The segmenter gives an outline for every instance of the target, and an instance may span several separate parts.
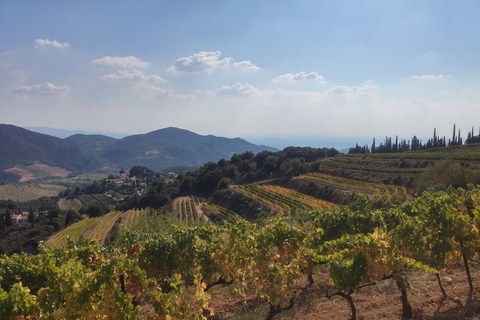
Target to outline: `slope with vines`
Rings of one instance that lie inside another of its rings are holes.
[[[280,212],[287,213],[294,212],[298,210],[305,210],[309,211],[316,210],[322,210],[336,208],[336,206],[332,203],[315,198],[295,191],[290,189],[274,185],[268,185],[252,184],[250,185],[237,186],[235,189],[257,200],[275,208]]]

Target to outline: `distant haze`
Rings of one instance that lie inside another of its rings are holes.
[[[98,134],[108,136],[113,138],[120,139],[127,136],[129,134],[121,133],[116,133],[105,131],[96,131],[90,130],[86,131],[82,130],[69,130],[53,128],[43,127],[25,127],[25,129],[40,133],[45,134],[64,139],[75,134]]]
[[[435,127],[438,135],[450,137],[453,124],[464,133],[480,126],[480,0],[326,1],[139,1],[1,1],[0,8],[0,117],[2,122],[24,127],[76,128],[85,132],[98,131],[140,134],[168,127],[182,128],[199,134],[229,137],[273,137],[270,141],[278,147],[292,144],[321,146],[325,144],[340,147],[351,143],[321,139],[332,137],[400,137],[410,140],[412,136],[430,137]],[[291,137],[307,137],[302,142]]]
[[[297,136],[289,136],[280,134],[276,136],[271,135],[267,136],[252,136],[248,135],[238,137],[258,145],[263,145],[273,147],[281,150],[289,146],[321,148],[334,148],[343,152],[348,152],[349,148],[353,147],[357,144],[361,146],[367,145],[371,146],[374,137],[353,137]],[[120,139],[131,134],[104,131],[86,130],[68,130],[44,127],[26,127],[25,129],[62,138],[62,139],[78,133],[85,134],[98,134]],[[399,136],[399,139],[403,139],[410,141],[414,134],[406,136]],[[375,137],[378,143],[384,142],[385,137]],[[421,137],[417,135],[419,139],[426,141],[429,137]],[[467,132],[465,131],[463,135],[466,139]],[[234,138],[233,135],[227,138]]]

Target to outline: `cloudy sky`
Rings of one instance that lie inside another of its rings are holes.
[[[336,137],[365,138],[393,136],[409,139],[414,135],[429,138],[436,126],[438,134],[449,137],[454,123],[465,132],[480,126],[480,4],[477,0],[453,1],[436,0],[414,1],[248,1],[4,1],[0,2],[0,122],[26,127],[37,126],[82,130],[142,133],[173,126],[204,134],[243,138],[264,137],[282,138],[305,137],[324,139]]]

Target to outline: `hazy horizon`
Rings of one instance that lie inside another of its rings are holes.
[[[289,136],[278,134],[280,135],[256,136],[249,135],[243,136],[232,136],[214,135],[227,138],[240,138],[257,145],[263,145],[276,148],[280,150],[290,146],[305,147],[321,148],[325,147],[330,148],[334,148],[340,151],[353,147],[357,144],[361,146],[367,145],[370,147],[375,138],[377,143],[384,143],[385,137],[344,137],[322,136]],[[65,129],[46,127],[24,127],[25,129],[36,132],[51,135],[62,139],[78,133],[83,134],[98,134],[107,136],[118,139],[131,135],[149,133],[147,132],[129,133],[111,132],[103,130],[83,130]],[[397,138],[409,141],[415,134],[407,137],[400,136]],[[425,142],[432,137],[416,137]],[[199,134],[187,128],[178,128],[186,130]],[[159,128],[155,130],[165,129]],[[392,137],[390,134],[386,136]],[[433,128],[432,135],[433,137]]]
[[[143,133],[166,127],[184,128],[202,135],[274,137],[374,137],[397,136],[408,139],[414,134],[420,137],[430,137],[435,127],[440,135],[450,136],[453,123],[465,133],[480,125],[480,91],[480,2],[472,0],[456,2],[444,0],[406,1],[279,1],[272,3],[253,1],[232,2],[156,1],[127,2],[86,0],[81,2],[35,1],[2,1],[0,5],[0,112],[2,122],[24,127],[40,127],[98,129],[114,132]]]

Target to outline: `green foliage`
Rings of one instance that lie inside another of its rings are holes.
[[[431,187],[435,188],[437,190],[445,190],[450,186],[457,188],[461,187],[465,189],[469,183],[478,184],[480,181],[480,173],[462,166],[448,159],[446,160],[438,161],[424,170],[420,176],[414,183],[418,192],[420,193]]]
[[[358,253],[352,257],[344,260],[334,260],[329,263],[330,277],[333,285],[336,289],[344,292],[348,292],[357,288],[361,284],[366,281],[367,272],[368,264],[366,259],[362,254]]]
[[[106,165],[106,161],[91,157],[80,150],[79,146],[74,142],[34,132],[18,127],[11,125],[0,124],[0,148],[2,151],[0,155],[0,171],[14,166],[20,164],[30,163],[34,161],[39,161],[46,164],[63,168],[74,171],[80,171],[98,168]],[[10,175],[7,179],[12,180]]]
[[[150,230],[126,232],[124,240],[118,247],[102,247],[94,240],[69,240],[63,250],[41,246],[38,255],[17,254],[0,256],[0,317],[9,319],[18,316],[44,318],[85,318],[98,317],[138,319],[142,308],[147,305],[153,307],[155,317],[161,319],[169,317],[181,319],[202,318],[214,312],[209,291],[212,286],[220,284],[231,284],[234,291],[245,297],[246,292],[251,292],[270,305],[269,317],[283,310],[282,306],[298,294],[298,280],[312,274],[315,264],[327,264],[331,283],[339,295],[348,299],[354,315],[355,309],[352,294],[363,287],[385,279],[394,278],[402,295],[402,305],[408,307],[407,290],[409,286],[405,274],[410,270],[434,273],[462,257],[466,267],[480,249],[479,223],[480,217],[480,188],[471,186],[467,190],[450,188],[445,192],[430,190],[415,199],[397,207],[373,211],[367,197],[360,197],[357,210],[344,209],[310,212],[300,210],[296,216],[271,217],[260,223],[253,223],[242,219],[220,226],[213,224],[198,226],[171,226],[158,232]],[[170,216],[159,212],[152,219],[162,225],[161,219]]]

